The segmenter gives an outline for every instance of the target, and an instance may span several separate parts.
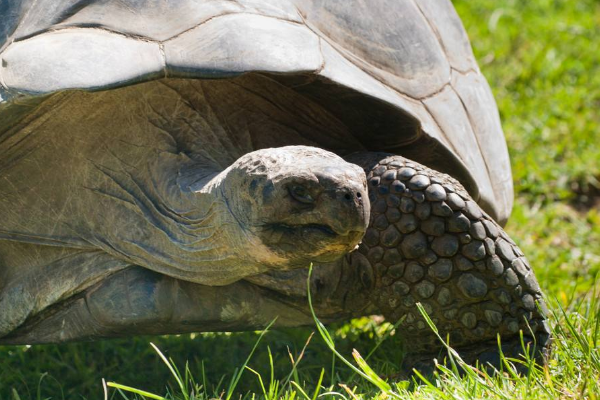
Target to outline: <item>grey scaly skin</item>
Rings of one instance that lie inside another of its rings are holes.
[[[393,321],[405,318],[400,330],[411,354],[406,361],[407,365],[423,365],[422,360],[428,361],[441,347],[438,339],[427,325],[415,307],[415,302],[420,302],[438,328],[440,334],[444,339],[448,334],[451,346],[456,347],[467,362],[481,361],[498,365],[497,334],[501,336],[504,355],[515,357],[523,352],[518,331],[523,331],[525,344],[535,345],[538,358],[545,356],[550,344],[550,330],[546,321],[547,311],[538,282],[524,254],[493,219],[483,212],[455,179],[400,157],[368,154],[361,154],[348,159],[366,168],[372,210],[370,226],[357,253],[352,254],[354,264],[360,266],[377,291],[372,291],[370,298],[380,312]]]
[[[415,307],[420,302],[438,328],[442,338],[449,337],[450,343],[468,363],[483,362],[499,366],[497,338],[500,334],[504,356],[517,357],[523,353],[520,331],[525,345],[529,345],[542,362],[550,347],[550,332],[546,319],[546,308],[538,283],[528,262],[521,251],[496,222],[484,213],[455,179],[399,156],[377,153],[360,153],[346,157],[347,161],[360,165],[366,171],[371,209],[369,228],[358,249],[336,262],[315,267],[310,287],[317,314],[326,323],[379,312],[392,322],[404,318],[398,329],[399,335],[408,346],[404,367],[428,370],[434,357],[439,358],[442,345]],[[221,287],[204,286],[175,279],[134,266],[112,276],[79,296],[50,309],[9,336],[0,339],[0,343],[26,343],[64,341],[123,336],[137,333],[154,334],[200,331],[239,330],[262,328],[274,317],[278,317],[276,327],[312,325],[306,297],[307,270],[281,271],[256,276]]]

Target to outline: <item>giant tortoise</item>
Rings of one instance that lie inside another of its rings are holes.
[[[315,264],[310,287],[317,315],[326,323],[374,313],[402,323],[397,330],[408,346],[410,366],[431,359],[442,347],[415,305],[420,302],[440,331],[467,360],[497,362],[498,334],[506,355],[518,356],[526,344],[542,356],[551,342],[540,288],[523,253],[501,228],[510,214],[513,194],[508,154],[493,96],[477,65],[461,23],[449,0],[382,0],[375,2],[339,0],[177,0],[14,0],[0,3],[0,344],[63,342],[145,334],[258,329],[277,316],[276,327],[311,325],[306,286],[309,264]]]

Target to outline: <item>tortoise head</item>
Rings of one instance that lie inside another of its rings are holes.
[[[305,267],[311,262],[331,261],[339,258],[356,247],[364,235],[368,224],[370,211],[365,176],[362,169],[325,150],[304,146],[287,146],[287,147],[263,149],[246,154],[240,158],[225,171],[221,187],[229,209],[245,232],[259,238],[262,244],[281,262],[289,268]]]

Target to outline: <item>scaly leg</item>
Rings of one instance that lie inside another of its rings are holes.
[[[550,331],[546,321],[546,308],[538,283],[528,262],[521,251],[496,222],[483,212],[458,182],[450,177],[398,156],[368,153],[350,156],[349,161],[362,165],[367,174],[371,207],[370,226],[357,253],[352,255],[352,263],[365,271],[372,271],[371,299],[388,320],[405,319],[399,330],[410,354],[406,364],[420,364],[419,360],[430,360],[441,348],[439,341],[417,310],[416,303],[420,302],[438,328],[443,339],[449,334],[450,343],[466,361],[473,363],[478,360],[498,365],[497,334],[501,337],[504,354],[514,357],[522,353],[519,331],[523,331],[525,343],[537,345],[537,356],[545,355],[550,342]]]

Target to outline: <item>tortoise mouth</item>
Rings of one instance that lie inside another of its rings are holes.
[[[323,261],[333,259],[352,250],[360,241],[364,235],[364,231],[352,230],[341,232],[337,231],[334,227],[326,224],[310,222],[312,223],[293,224],[279,223],[270,223],[262,225],[260,236],[263,243],[276,252],[283,254],[294,259]]]
[[[354,249],[360,242],[364,234],[363,231],[352,230],[342,233],[337,231],[330,225],[319,223],[288,224],[284,223],[270,223],[261,226],[260,236],[262,243],[275,253],[280,255],[288,260],[288,268],[295,268],[306,267],[314,262],[320,263],[333,262]]]

